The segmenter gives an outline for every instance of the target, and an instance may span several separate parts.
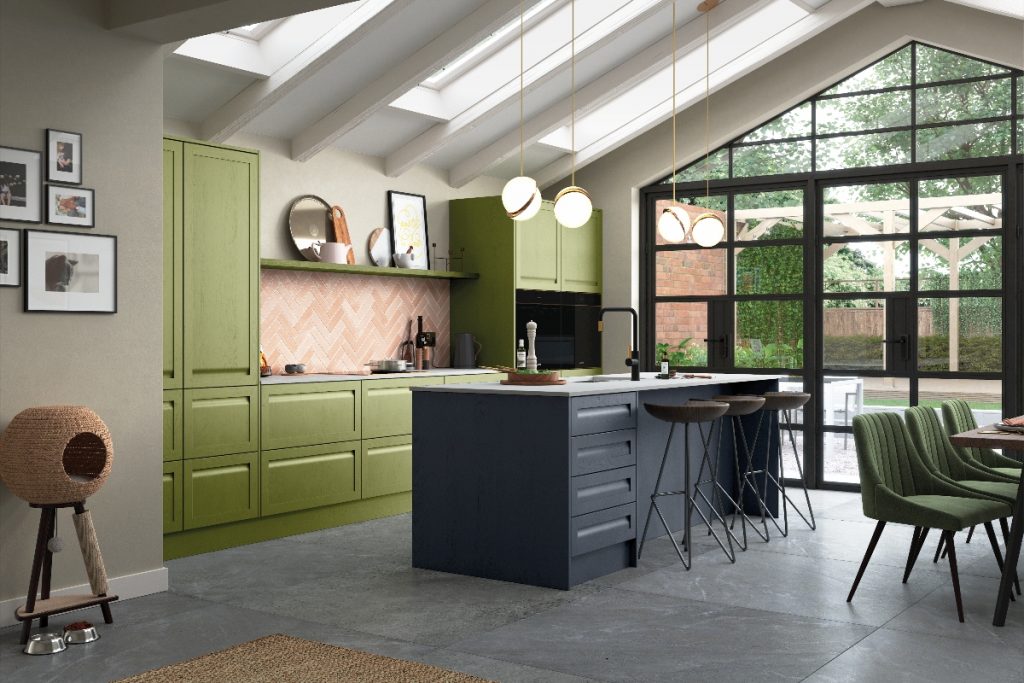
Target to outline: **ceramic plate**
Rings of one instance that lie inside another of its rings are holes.
[[[1016,426],[1006,425],[1002,423],[997,423],[993,426],[997,429],[1001,431],[1016,433],[1024,433],[1024,426]]]

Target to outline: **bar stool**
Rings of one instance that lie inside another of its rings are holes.
[[[735,552],[732,547],[731,536],[728,532],[724,543],[715,531],[711,521],[698,506],[694,495],[701,497],[709,506],[712,515],[718,519],[727,531],[726,521],[699,487],[699,476],[697,485],[691,485],[690,450],[689,434],[691,424],[711,423],[706,439],[702,427],[700,431],[703,453],[700,469],[702,473],[705,463],[710,463],[709,447],[712,437],[714,422],[729,410],[729,404],[712,401],[689,401],[683,405],[667,405],[645,404],[645,410],[654,417],[672,424],[648,511],[637,554],[638,560],[642,553],[653,511],[657,513],[679,558],[685,569],[689,570],[692,565],[692,540],[690,535],[692,512],[696,511],[731,562],[735,562]],[[678,424],[684,426],[684,485],[682,490],[668,491],[661,490],[662,479],[671,450],[672,441]],[[657,501],[661,496],[684,496],[684,531],[683,544],[686,550],[686,558],[682,552]],[[710,471],[717,473],[717,467]]]
[[[727,396],[715,396],[712,400],[729,404],[729,409],[721,418],[723,422],[727,420],[731,423],[733,439],[733,456],[737,486],[738,490],[742,488],[743,474],[740,465],[742,452],[744,462],[747,468],[752,467],[752,455],[741,418],[754,413],[763,408],[766,402],[765,397],[745,395]],[[769,540],[767,524],[767,508],[756,487],[751,487],[758,502],[761,512],[762,531],[758,529],[756,524],[746,513],[742,505],[742,490],[736,499],[718,483],[718,490],[732,506],[734,515],[729,527],[729,532],[735,542],[745,551],[748,545],[746,526],[748,522],[761,539],[767,542]],[[736,516],[741,516],[742,540],[738,539],[733,532]],[[724,431],[724,424],[719,433],[719,452],[721,452],[721,441]]]

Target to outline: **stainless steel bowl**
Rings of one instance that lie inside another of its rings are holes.
[[[377,362],[377,369],[388,372],[401,372],[406,370],[407,361],[399,359],[385,359]]]
[[[100,636],[96,628],[92,625],[86,622],[81,624],[70,624],[65,627],[63,636],[66,644],[86,644],[98,640]]]
[[[61,652],[66,649],[66,644],[64,638],[60,633],[52,632],[42,632],[31,636],[25,646],[23,651],[27,654],[32,655],[49,655]]]

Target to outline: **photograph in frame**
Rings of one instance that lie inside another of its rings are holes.
[[[46,181],[51,182],[74,185],[80,185],[83,181],[82,165],[83,157],[82,135],[78,133],[47,129],[46,134]]]
[[[95,226],[95,191],[89,188],[46,185],[47,218],[48,224],[90,228]]]
[[[29,312],[75,312],[116,313],[116,297],[117,253],[115,236],[32,230],[24,232],[25,276],[25,310]]]
[[[41,185],[41,152],[0,146],[0,220],[34,223],[41,222],[42,208]]]
[[[0,287],[15,287],[21,285],[21,232],[15,229],[5,228],[0,228]]]
[[[429,269],[429,245],[425,196],[395,191],[388,191],[388,212],[389,226],[392,243],[392,253],[400,254],[412,253],[414,258],[410,267],[414,269]]]

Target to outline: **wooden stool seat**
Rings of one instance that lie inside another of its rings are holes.
[[[765,400],[764,410],[780,410],[784,411],[797,409],[802,407],[810,400],[810,395],[803,392],[766,392],[763,396]]]
[[[644,408],[655,418],[668,422],[682,424],[690,424],[712,421],[726,414],[729,409],[729,404],[720,402],[703,400],[697,401],[691,400],[682,405],[664,405],[645,403]]]
[[[744,395],[727,395],[723,396],[715,396],[713,401],[727,403],[729,408],[725,415],[728,416],[743,416],[751,414],[759,410],[764,407],[766,401],[764,397]]]

